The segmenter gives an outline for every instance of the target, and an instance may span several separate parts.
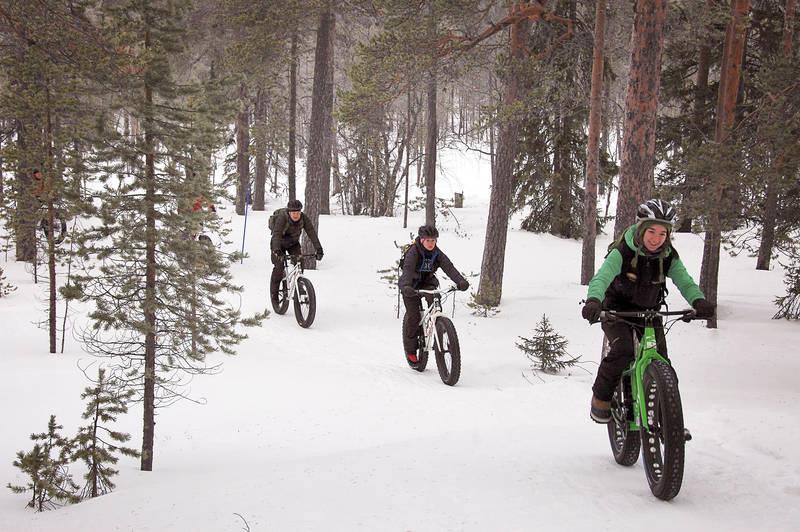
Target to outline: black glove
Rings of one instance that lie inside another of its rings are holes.
[[[415,290],[410,286],[406,286],[401,289],[401,294],[405,297],[412,297],[416,296]]]
[[[714,317],[715,313],[716,305],[703,298],[701,298],[696,300],[692,303],[692,307],[695,309],[697,318],[706,319]]]
[[[585,303],[582,309],[582,317],[591,323],[595,323],[599,320],[602,309],[602,304],[598,299],[594,298],[589,298]]]
[[[470,284],[467,280],[463,280],[459,282],[458,282],[456,286],[460,291],[465,291],[469,288]]]
[[[278,265],[282,263],[283,257],[284,256],[283,252],[279,251],[272,251],[271,254],[271,260],[274,265]]]
[[[324,255],[323,250],[324,249],[320,248],[316,251],[316,260],[321,261]]]

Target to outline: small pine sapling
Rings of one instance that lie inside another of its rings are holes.
[[[533,338],[518,337],[523,341],[516,343],[517,347],[525,353],[531,364],[531,370],[535,372],[539,370],[549,374],[556,374],[560,371],[578,364],[581,357],[574,357],[566,351],[568,341],[554,330],[546,316],[544,315],[534,331]]]
[[[116,421],[118,415],[127,413],[127,403],[133,395],[133,390],[117,392],[106,377],[105,370],[100,368],[95,386],[86,387],[80,398],[88,400],[82,418],[91,421],[89,425],[80,428],[74,440],[78,447],[73,456],[73,460],[82,460],[89,470],[84,476],[86,482],[81,493],[81,498],[93,498],[111,491],[116,487],[111,479],[119,473],[112,466],[118,462],[117,453],[134,458],[140,456],[137,450],[121,445],[131,439],[129,434],[111,430],[107,425]]]
[[[800,257],[796,257],[793,261],[787,268],[785,274],[784,283],[786,287],[786,295],[784,296],[775,298],[774,302],[779,309],[777,313],[773,316],[773,319],[791,319],[795,320],[800,319]]]
[[[57,432],[64,427],[57,425],[55,416],[51,415],[49,420],[47,433],[33,434],[29,438],[35,442],[33,449],[29,452],[19,451],[13,465],[18,468],[30,478],[25,486],[7,484],[14,493],[32,492],[32,496],[27,506],[40,512],[70,503],[75,503],[80,500],[77,494],[79,487],[73,480],[68,468],[73,450],[73,441],[62,436]]]
[[[16,290],[16,287],[7,282],[2,267],[0,267],[0,297],[4,297]]]
[[[497,300],[497,298],[492,296],[497,292],[492,290],[487,290],[488,294],[485,294],[489,297],[479,297],[476,292],[470,293],[470,301],[466,304],[471,310],[472,314],[479,317],[493,317],[500,312],[499,306],[489,303],[493,300]]]

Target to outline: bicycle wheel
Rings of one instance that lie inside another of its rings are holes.
[[[289,305],[289,301],[287,285],[286,279],[282,279],[280,283],[277,295],[277,299],[270,298],[274,312],[277,314],[282,315],[286,313],[288,309]]]
[[[437,366],[442,382],[450,386],[456,385],[460,377],[461,367],[460,348],[456,330],[451,320],[445,317],[438,317],[435,324],[436,328],[436,337],[435,350]]]
[[[642,452],[646,475],[652,494],[662,500],[670,500],[677,495],[681,487],[684,468],[685,436],[682,409],[676,374],[671,366],[661,361],[654,361],[646,368],[643,380],[647,414],[650,431],[641,430]]]
[[[410,362],[406,356],[406,361],[411,368],[421,372],[425,370],[428,362],[428,352],[425,345],[425,339],[420,326],[420,333],[418,336],[417,363]],[[407,330],[408,326],[407,323],[409,319],[408,314],[404,314],[403,321],[403,331]]]
[[[626,466],[632,466],[637,462],[641,445],[641,440],[639,432],[629,430],[630,424],[633,418],[633,406],[630,395],[630,387],[628,377],[623,377],[614,391],[611,401],[611,408],[612,420],[607,425],[609,439],[613,455],[617,463]]]
[[[316,305],[316,301],[315,292],[312,283],[307,278],[299,277],[297,281],[297,294],[294,295],[294,311],[296,320],[299,325],[304,328],[310,327],[315,319]]]

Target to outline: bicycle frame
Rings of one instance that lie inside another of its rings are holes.
[[[289,255],[290,256],[284,255],[284,265],[285,271],[284,278],[286,279],[287,287],[287,299],[295,299],[299,298],[298,281],[303,276],[304,270],[302,258],[310,256],[315,256],[313,255],[301,255],[297,256],[297,260],[292,260],[293,256]]]
[[[690,313],[694,314],[694,310],[689,310],[674,312],[662,312],[650,310],[638,312],[618,312],[610,311],[606,315],[620,318],[631,317],[644,319],[644,330],[635,353],[635,358],[630,367],[623,372],[622,378],[629,377],[631,385],[631,392],[634,402],[633,420],[629,422],[629,430],[637,431],[642,428],[649,433],[651,432],[650,425],[647,415],[647,406],[643,381],[645,372],[650,363],[657,360],[671,365],[668,359],[658,353],[653,321],[658,317],[675,316],[686,316]]]
[[[438,345],[438,339],[435,333],[435,324],[438,317],[444,315],[442,308],[442,300],[446,298],[455,291],[454,287],[443,291],[439,290],[417,290],[418,295],[428,295],[432,296],[432,300],[423,313],[419,324],[422,326],[426,350],[432,355],[435,349]]]

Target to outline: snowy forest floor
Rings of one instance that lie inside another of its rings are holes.
[[[510,230],[501,311],[495,318],[477,318],[468,313],[466,294],[458,294],[454,320],[462,343],[462,380],[453,388],[441,384],[433,362],[423,374],[410,370],[403,359],[399,320],[395,318],[396,293],[380,280],[377,270],[390,267],[399,254],[392,242],[409,241],[400,218],[322,216],[319,232],[326,254],[317,271],[308,272],[318,295],[317,319],[311,329],[300,329],[292,315],[273,315],[249,335],[233,358],[217,354],[210,362],[223,362],[222,374],[195,378],[190,395],[206,402],[201,405],[185,401],[158,412],[153,473],[139,472],[137,460],[121,458],[116,492],[59,510],[36,514],[25,508],[26,497],[0,489],[0,531],[226,530],[262,530],[797,530],[800,525],[800,463],[795,456],[800,434],[800,357],[795,353],[800,324],[770,319],[775,310],[771,299],[783,293],[782,270],[755,271],[753,258],[721,257],[719,329],[710,331],[700,322],[676,324],[668,337],[671,357],[679,375],[686,423],[695,437],[687,445],[684,487],[676,499],[666,504],[651,496],[640,462],[628,469],[615,464],[604,427],[589,421],[588,405],[602,338],[600,327],[581,321],[579,302],[586,294],[579,282],[581,242]],[[16,451],[32,447],[28,434],[43,431],[52,412],[70,435],[82,423],[80,393],[88,384],[78,368],[93,362],[70,334],[65,355],[47,354],[47,334],[33,323],[47,318],[43,286],[34,286],[23,264],[3,262],[8,280],[20,288],[0,302],[1,362],[5,378],[0,390],[3,432],[0,442],[0,484],[24,482],[11,463]],[[533,377],[524,354],[514,346],[520,335],[529,337],[544,313],[569,342],[569,353],[582,356],[588,373],[577,368],[568,375]],[[276,202],[265,212],[249,214],[246,246],[249,257],[232,268],[236,281],[246,287],[240,304],[245,315],[266,307],[268,274],[266,219]],[[453,220],[445,222],[440,247],[463,273],[480,271],[487,207],[481,203],[454,211],[468,237],[455,236]],[[702,247],[701,235],[676,235],[676,246],[694,279],[698,279]],[[141,444],[141,406],[134,406],[117,427],[132,434],[134,448]],[[231,250],[241,245],[242,218],[234,217]],[[685,306],[674,286],[669,300],[675,309]],[[417,228],[424,213],[413,212],[408,227]],[[610,239],[598,239],[598,265]]]

